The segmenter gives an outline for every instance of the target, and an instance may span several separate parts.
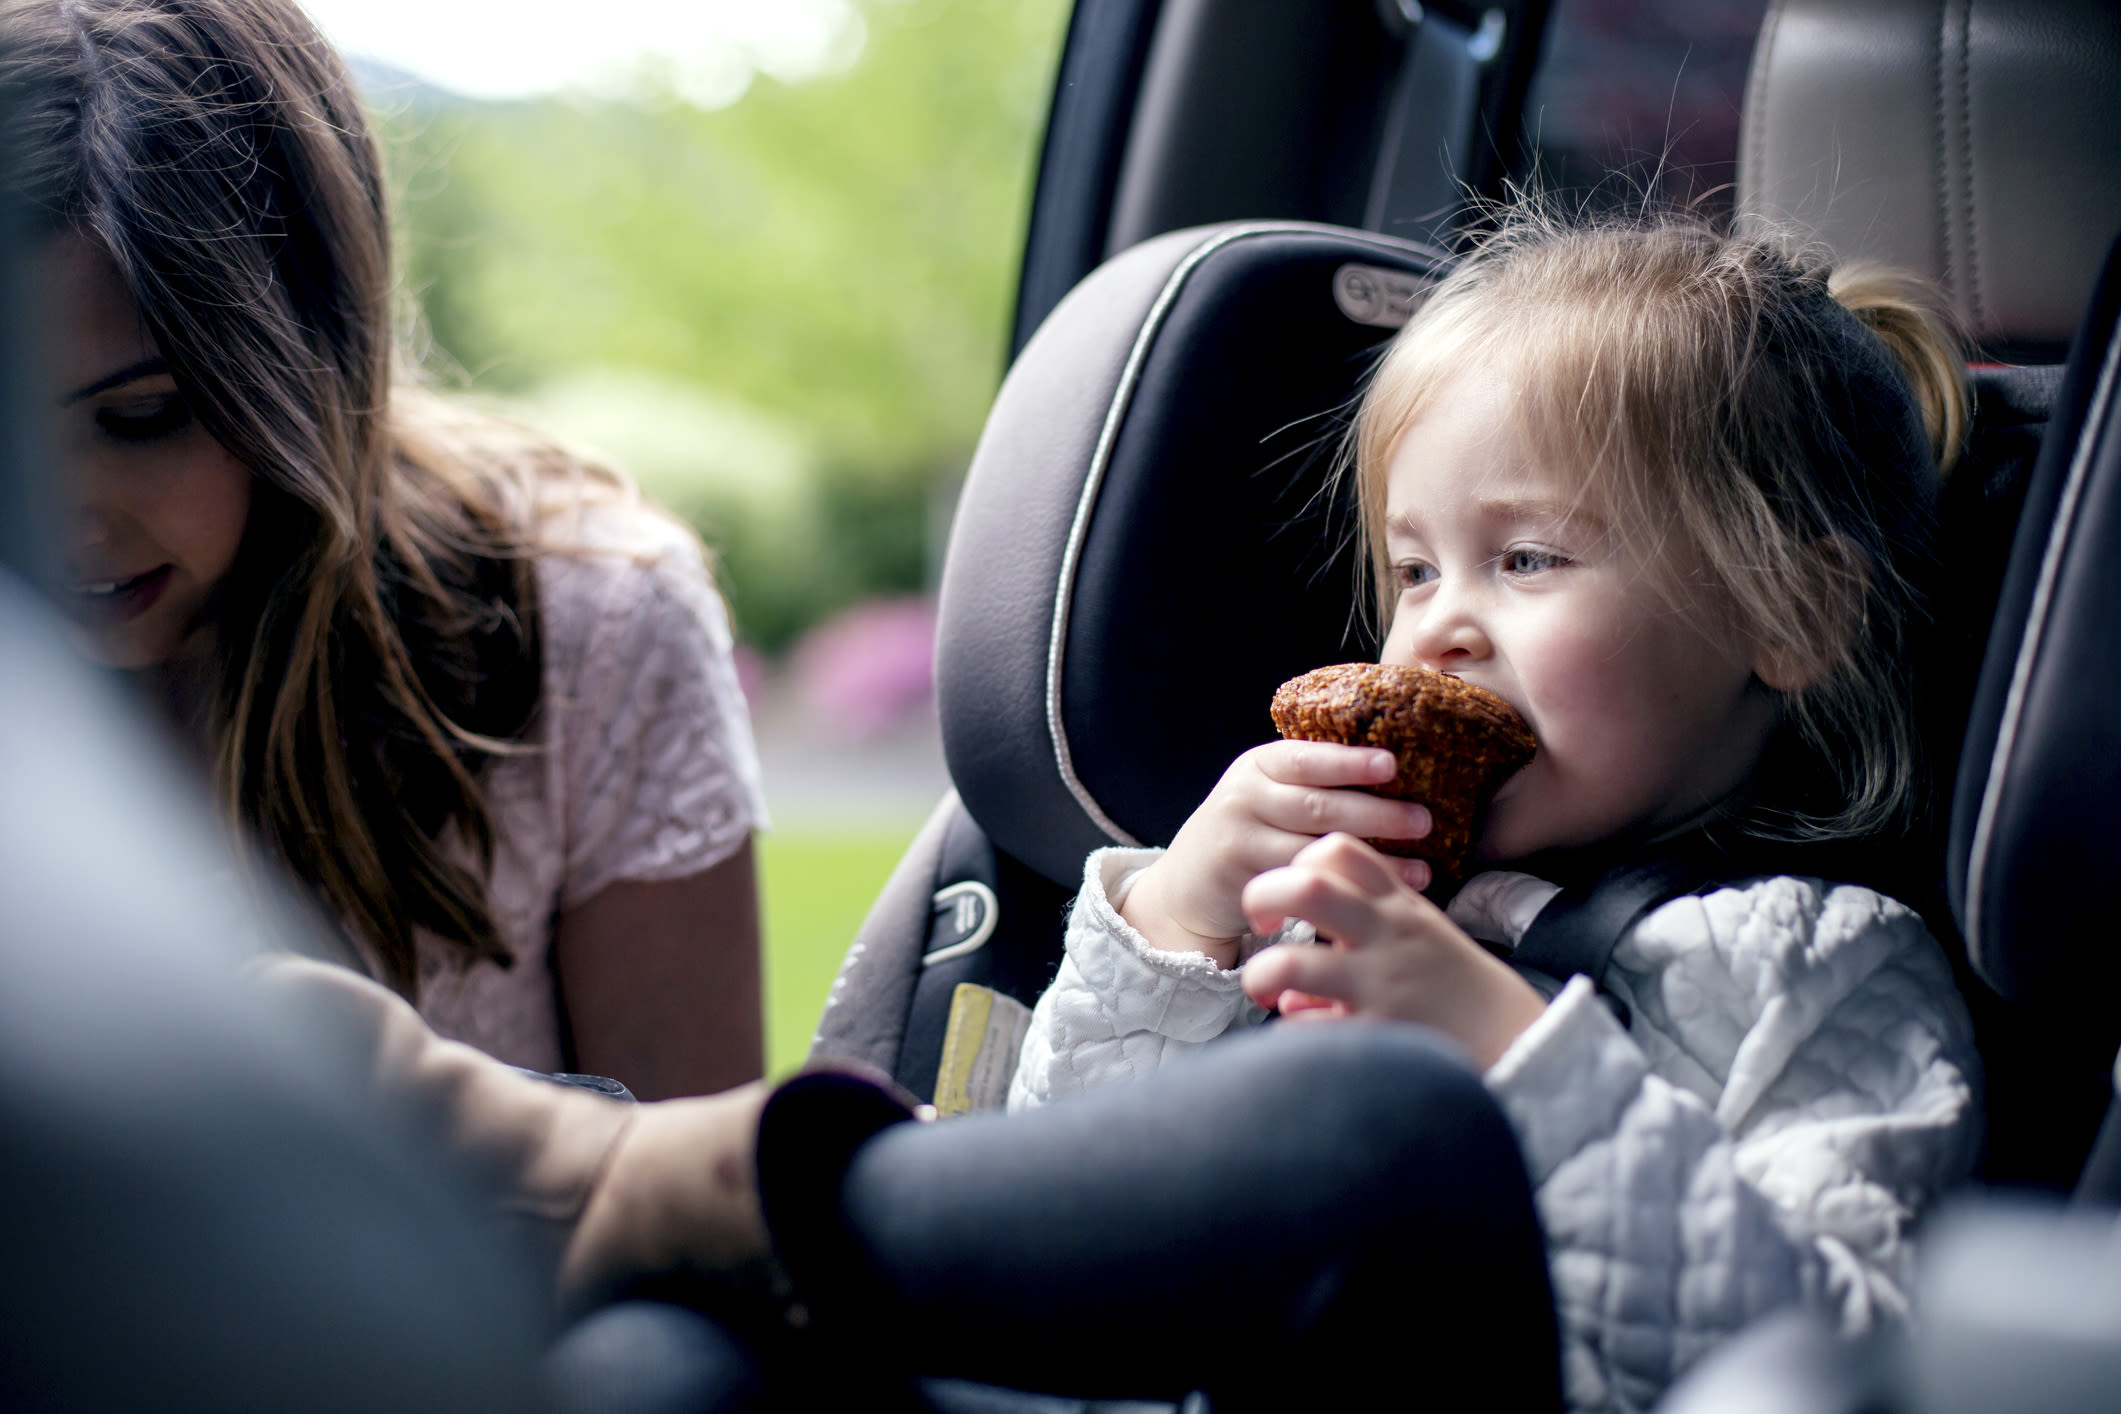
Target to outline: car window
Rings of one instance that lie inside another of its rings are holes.
[[[1767,0],[1558,0],[1552,13],[1543,54],[1527,97],[1524,128],[1535,180],[1571,204],[1586,200],[1599,209],[1637,204],[1645,197],[1698,204],[1709,215],[1732,211],[1741,107],[1752,52]]]

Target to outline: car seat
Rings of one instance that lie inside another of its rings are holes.
[[[2053,405],[2050,429],[2028,483],[1960,763],[1948,854],[1951,900],[1976,970],[2046,1027],[2085,1037],[2079,1048],[2111,1057],[2118,1029],[2111,1002],[2121,963],[2113,946],[2108,880],[2121,853],[2121,818],[2111,806],[2121,782],[2121,716],[2110,706],[2121,672],[2113,625],[2121,615],[2121,569],[2109,551],[2121,528],[2121,241],[2109,256]],[[1923,1318],[1904,1341],[1842,1341],[1809,1314],[1791,1313],[1744,1335],[1675,1388],[1659,1414],[1699,1414],[1742,1407],[1758,1414],[1854,1414],[1888,1408],[1911,1414],[2066,1413],[2111,1407],[2121,1383],[2121,1271],[2113,1263],[2121,1198],[2121,1093],[2110,1089],[2111,1110],[2079,1183],[2074,1213],[2029,1204],[2024,1194],[1960,1203],[1927,1226],[1915,1299]],[[1990,1097],[1992,1115],[2023,1102],[2053,1120],[2053,1104],[2014,1094]]]
[[[1105,844],[1167,841],[1237,753],[1274,735],[1265,706],[1280,681],[1317,664],[1375,655],[1374,641],[1357,611],[1356,525],[1331,476],[1355,394],[1375,355],[1444,257],[1419,245],[1353,231],[1291,223],[1248,223],[1169,233],[1115,257],[1069,294],[1025,348],[998,394],[958,506],[942,581],[936,681],[952,790],[914,841],[855,940],[823,1015],[815,1051],[879,1064],[920,1096],[932,1096],[956,989],[967,982],[1028,1006],[1058,967],[1062,921],[1089,851]]]
[[[1121,254],[1077,287],[1012,368],[974,462],[946,565],[937,683],[953,783],[858,933],[820,1024],[816,1054],[864,1058],[933,1095],[957,984],[968,981],[1028,1004],[1051,976],[1083,853],[1107,842],[1164,842],[1238,750],[1269,735],[1262,704],[1284,671],[1375,651],[1347,610],[1354,571],[1345,504],[1332,497],[1326,453],[1392,314],[1371,297],[1406,298],[1378,272],[1418,284],[1442,266],[1438,251],[1328,228],[1253,223],[1173,233]],[[2029,493],[2023,535],[2045,536],[2052,497],[2034,471],[2072,322],[2090,297],[2099,252],[2121,222],[2121,160],[2107,79],[2121,69],[2116,17],[2103,5],[2043,3],[1999,14],[1959,4],[1776,4],[1755,58],[1740,174],[1743,211],[1805,224],[1844,258],[1885,258],[1940,279],[1980,344],[1975,427],[1945,496],[1925,714],[1942,763],[1955,761],[1995,604]],[[1968,915],[1974,962],[2003,992],[1976,994],[1992,1076],[1990,1176],[2067,1184],[2096,1124],[2110,1041],[2069,1036],[2001,960],[2016,946],[2067,950],[2058,978],[2098,942],[2025,937],[1991,903],[1990,924]],[[1940,829],[1886,851],[1942,934],[1953,935]],[[1997,853],[1984,888],[2026,902]],[[1998,646],[2013,642],[2012,599],[1994,629]]]
[[[1364,233],[1277,222],[1172,232],[1115,257],[1062,302],[1010,371],[973,462],[945,564],[937,672],[945,749],[954,787],[916,839],[855,940],[823,1015],[814,1053],[874,1062],[921,1096],[934,1096],[959,984],[1028,1005],[1058,966],[1063,915],[1087,851],[1108,843],[1165,842],[1238,752],[1273,735],[1263,707],[1275,684],[1301,668],[1375,653],[1357,615],[1352,515],[1330,478],[1337,439],[1366,369],[1417,287],[1442,267],[1441,252]],[[1991,123],[1993,99],[2020,95],[1984,58],[1960,55],[1953,159],[1939,155],[1936,123],[1877,127],[1832,112],[1833,93],[1903,67],[1940,72],[1936,12],[1872,0],[1853,15],[1872,60],[1852,73],[1832,5],[1778,5],[1757,51],[1740,177],[1744,210],[1808,224],[1844,257],[1885,257],[1941,278],[1988,355],[2050,362],[1977,367],[1977,420],[1968,457],[1948,488],[1927,704],[1941,760],[1953,759],[2014,518],[2069,330],[2053,311],[2084,299],[2093,271],[2043,257],[2018,281],[2021,197],[1998,198],[1985,181],[1992,170],[2061,167],[2057,182],[2082,177],[2081,153],[2057,156],[2038,122]],[[1964,228],[2007,259],[1978,287],[1966,287],[1940,233],[1896,244],[1882,233],[1911,212],[1939,225],[1936,179],[1926,206],[1899,190],[1909,169],[1957,172]],[[1949,930],[1937,837],[1885,850],[1877,869]],[[2010,36],[2028,73],[2048,71],[2023,55],[2104,53],[2081,33],[2107,23],[2104,14],[2043,5],[2061,18]],[[2112,179],[2033,215],[2071,228],[2121,219],[2121,183]],[[1002,1004],[965,1018],[967,1049],[1009,1050],[1014,1009]],[[994,1100],[996,1078],[959,1075],[946,1109]],[[2096,100],[2052,81],[2037,85],[2041,103],[2096,112]],[[1897,47],[1881,37],[1896,24],[1918,35]],[[1960,49],[1986,31],[1961,24]],[[2068,1158],[2020,1166],[2058,1171]]]
[[[815,1054],[870,1061],[948,1111],[996,1102],[1028,1007],[1058,968],[1065,911],[1088,852],[1105,844],[1166,843],[1237,753],[1274,735],[1264,707],[1279,681],[1317,664],[1374,656],[1377,644],[1361,616],[1353,509],[1333,477],[1341,438],[1363,378],[1420,286],[1444,265],[1440,252],[1364,233],[1284,223],[1249,223],[1170,233],[1116,257],[1072,292],[1026,348],[1000,392],[968,477],[943,577],[937,673],[945,750],[954,787],[916,839],[855,940],[823,1014]],[[2005,418],[1984,426],[1983,439],[2020,454],[2047,385],[1999,372]],[[1983,599],[1958,637],[1977,645],[1988,621]],[[958,1010],[959,987],[970,985],[975,1011]],[[2003,468],[2005,496],[2020,478]]]
[[[1975,431],[1942,497],[1935,628],[1921,675],[1925,728],[1941,776],[1958,757],[2007,564],[2014,576],[2013,534],[2044,534],[2052,501],[2039,499],[2026,527],[2019,524],[2062,358],[2090,302],[2102,259],[2121,226],[2121,11],[2102,0],[2039,0],[2006,6],[1903,0],[1779,0],[1764,19],[1746,95],[1738,173],[1740,210],[1753,218],[1793,224],[1826,243],[1840,260],[1881,260],[1935,279],[1981,352],[1970,376],[1976,401]],[[1934,816],[1938,831],[1886,863],[1889,888],[1917,906],[1955,952],[1988,1067],[1990,1137],[1982,1173],[1989,1182],[2067,1189],[2078,1173],[2104,1108],[2116,1027],[2052,1011],[2057,989],[2028,986],[2030,960],[2013,964],[2002,933],[1956,948],[1963,880],[1955,871],[1947,909],[1942,873],[1946,791]],[[1993,703],[1976,713],[1976,736],[1993,730]],[[2008,614],[1996,626],[1995,652],[2016,632]],[[1972,779],[1961,776],[1957,813],[1963,816]],[[1952,869],[1964,870],[1964,841],[1954,841]],[[2031,960],[2043,946],[2029,937],[2016,943]]]
[[[2121,575],[2111,551],[2121,533],[2121,413],[2115,384],[2121,377],[2121,245],[2114,247],[2055,404],[2049,437],[2031,477],[1970,718],[1954,801],[1949,858],[1951,901],[1973,964],[2004,998],[2036,1011],[2048,1027],[2084,1037],[2094,1058],[2111,1062],[2121,1039],[2121,1016],[2112,1002],[2121,979],[2121,950],[2113,946],[2115,906],[2107,886],[2121,853],[2121,717],[2112,698],[2121,687]],[[2121,1204],[2121,1100],[2117,1098],[2098,1166],[2085,1176],[2096,1196]]]
[[[1953,486],[1960,510],[1959,564],[2003,566],[1959,762],[1946,857],[1950,904],[1972,969],[1993,988],[1972,991],[1989,1069],[1990,1176],[2056,1184],[2076,1173],[2080,1212],[2064,1214],[1990,1197],[1945,1213],[1924,1232],[1924,1266],[1915,1294],[1923,1319],[1903,1346],[1846,1343],[1803,1314],[1764,1324],[1710,1359],[1659,1407],[1666,1414],[1745,1408],[1764,1414],[1848,1414],[1883,1408],[1938,1414],[2008,1409],[2031,1414],[2109,1408],[2121,1383],[2121,1278],[2112,1262],[2121,1184],[2121,1080],[2111,1069],[2120,1032],[2110,998],[2118,972],[2107,883],[2121,854],[2121,820],[2112,807],[2121,764],[2121,721],[2108,702],[2121,680],[2114,625],[2121,616],[2121,575],[2107,550],[2121,530],[2121,271],[2111,78],[2121,63],[2120,20],[2107,8],[2038,6],[1978,28],[1964,11],[1928,53],[1912,38],[1902,45],[1908,88],[1919,90],[1929,74],[1981,72],[1989,61],[1979,37],[1998,38],[2020,76],[2008,121],[2054,148],[2086,143],[2054,158],[2049,177],[2104,144],[2106,168],[2078,175],[2087,210],[2047,209],[2042,220],[2073,229],[2054,248],[2066,250],[2096,236],[2112,243],[2051,405],[2050,424],[2030,467],[2021,454],[1963,468]],[[1998,153],[1957,171],[1958,189],[1995,195]],[[2108,1115],[2082,1171],[2087,1122],[2103,1092]],[[2062,291],[2078,272],[2039,268],[2043,255],[2019,252]],[[1907,32],[1918,37],[1938,13],[1925,5]],[[1959,79],[1959,95],[2000,88]],[[1993,501],[1986,526],[1972,514]]]

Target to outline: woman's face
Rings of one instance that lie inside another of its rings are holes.
[[[90,655],[111,667],[143,668],[172,662],[194,645],[210,598],[235,561],[250,509],[252,474],[197,421],[141,321],[133,299],[104,250],[77,234],[54,237],[40,253],[39,280],[45,307],[42,371],[50,425],[48,444],[60,467],[68,537],[61,563],[66,603]]]

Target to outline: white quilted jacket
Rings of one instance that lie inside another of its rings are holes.
[[[1670,901],[1647,915],[1615,949],[1606,984],[1633,1012],[1625,1030],[1585,978],[1571,980],[1485,1077],[1514,1126],[1535,1190],[1561,1322],[1564,1390],[1572,1410],[1644,1410],[1704,1351],[1766,1311],[1801,1300],[1829,1312],[1852,1334],[1905,1317],[1914,1221],[1940,1192],[1968,1174],[1979,1136],[1978,1065],[1969,1021],[1941,950],[1911,910],[1866,888],[1784,877]],[[1120,919],[1112,902],[1157,853],[1108,848],[1090,856],[1058,977],[1038,1003],[1009,1096],[1012,1110],[1163,1064],[1260,1017],[1238,980],[1202,954],[1157,951]],[[1495,871],[1472,879],[1451,903],[1450,916],[1474,937],[1512,948],[1558,888],[1528,875]]]

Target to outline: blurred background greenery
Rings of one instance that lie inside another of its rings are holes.
[[[723,557],[727,586],[746,641],[776,652],[834,609],[879,592],[922,589],[937,503],[961,472],[1000,374],[1034,165],[1067,6],[1064,0],[871,0],[860,7],[867,40],[847,71],[790,84],[760,75],[734,104],[707,112],[685,101],[677,71],[646,60],[623,86],[509,102],[471,102],[416,83],[374,85],[395,175],[407,277],[425,312],[437,362],[540,428],[602,449],[668,504],[696,519]]]
[[[939,756],[911,788],[838,812],[828,790],[777,794],[777,762],[796,774],[808,749],[773,674],[804,635],[850,605],[932,589],[950,502],[1000,375],[1039,141],[1068,8],[1067,0],[852,0],[853,61],[793,82],[760,73],[700,106],[699,85],[677,63],[651,55],[589,89],[498,100],[469,99],[408,73],[355,57],[390,153],[408,292],[424,317],[428,365],[445,381],[543,431],[607,458],[702,530],[751,658],[775,831],[761,845],[768,951],[770,1056],[777,1070],[800,1060],[840,954],[941,782]],[[914,725],[877,749],[933,753],[932,725]]]

